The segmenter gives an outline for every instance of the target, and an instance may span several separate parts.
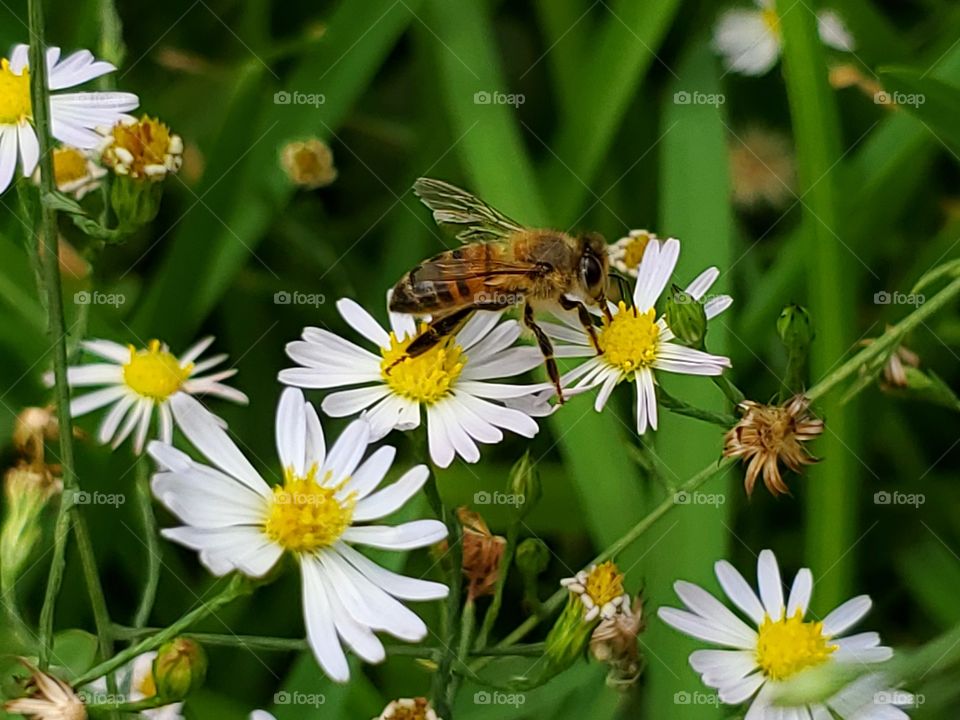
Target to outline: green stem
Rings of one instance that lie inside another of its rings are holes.
[[[516,550],[520,527],[519,522],[513,522],[508,529],[506,546],[498,570],[498,574],[491,603],[485,614],[483,622],[475,644],[475,649],[479,651],[486,647],[490,633],[495,623],[502,605],[503,596],[506,580],[513,562]]]
[[[468,597],[462,610],[459,643],[456,658],[456,662],[451,671],[452,673],[446,688],[446,703],[448,708],[452,708],[462,679],[459,669],[467,667],[475,627],[476,613],[475,599]]]
[[[711,423],[728,429],[737,423],[737,419],[733,416],[726,413],[721,413],[695,407],[667,393],[661,385],[657,389],[658,401],[660,405],[674,413]]]
[[[155,695],[154,696],[135,701],[119,701],[99,704],[93,703],[86,705],[87,710],[96,717],[105,714],[110,714],[118,712],[129,713],[138,713],[143,710],[147,710],[172,704],[175,701]]]
[[[146,625],[153,607],[159,581],[161,562],[161,549],[158,539],[158,529],[153,507],[150,489],[150,461],[146,455],[141,455],[137,461],[136,485],[135,489],[137,506],[142,524],[146,546],[146,577],[142,594],[133,622],[134,627],[142,627]]]
[[[70,393],[67,381],[67,331],[63,310],[56,214],[54,210],[41,203],[40,212],[40,238],[38,249],[48,321],[47,334],[52,345],[55,387],[59,428],[60,460],[64,490],[55,523],[52,557],[39,624],[39,668],[47,669],[53,638],[54,611],[64,575],[66,547],[75,497],[76,480],[70,412]],[[39,146],[41,196],[54,191],[54,179],[47,72],[45,59],[44,22],[41,0],[29,0],[30,71],[32,113]]]
[[[745,400],[745,395],[725,374],[712,377],[714,384],[720,389],[731,404],[735,407]]]
[[[104,593],[99,577],[94,550],[85,520],[78,510],[72,512],[73,528],[93,614],[98,640],[99,656],[101,660],[105,660],[113,655],[114,650],[111,629],[111,623]],[[106,677],[107,691],[115,694],[117,690],[115,675],[111,674]]]
[[[180,635],[196,623],[212,614],[217,610],[235,599],[252,591],[253,586],[243,575],[234,575],[225,588],[210,600],[188,612],[171,625],[145,638],[75,678],[72,683],[74,687],[79,687],[95,679],[109,674],[141,654],[158,648],[165,643]]]

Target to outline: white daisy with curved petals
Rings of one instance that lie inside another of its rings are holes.
[[[279,372],[280,382],[303,388],[328,389],[358,386],[329,394],[320,405],[326,414],[338,418],[365,412],[374,439],[380,439],[394,429],[408,431],[420,426],[422,410],[426,415],[428,441],[431,458],[439,467],[448,467],[457,455],[472,464],[480,459],[479,443],[499,443],[505,429],[532,438],[540,429],[533,417],[545,414],[544,403],[533,397],[548,385],[514,385],[489,381],[519,375],[541,365],[544,359],[535,347],[514,345],[522,332],[516,320],[501,321],[501,312],[478,311],[453,337],[419,356],[406,357],[406,348],[419,333],[413,316],[390,312],[389,332],[352,299],[341,299],[336,306],[343,319],[377,349],[372,352],[321,328],[305,328],[302,340],[287,344],[287,355],[301,366]]]
[[[334,681],[345,682],[350,678],[344,643],[366,662],[377,663],[385,658],[385,649],[375,633],[379,630],[411,643],[424,639],[427,625],[400,600],[434,600],[446,597],[448,590],[444,584],[399,575],[378,565],[354,548],[354,544],[397,551],[424,547],[447,537],[444,524],[429,518],[391,526],[376,522],[399,509],[420,490],[430,475],[426,465],[415,466],[390,485],[378,490],[394,459],[396,449],[383,445],[363,460],[372,434],[368,421],[361,419],[351,423],[328,451],[317,413],[298,389],[286,388],[281,397],[276,416],[276,442],[284,482],[271,487],[246,459],[213,416],[191,396],[181,393],[171,399],[173,413],[186,438],[212,463],[204,466],[168,444],[151,442],[148,453],[166,470],[153,476],[152,491],[185,525],[164,530],[163,536],[197,551],[201,562],[217,576],[236,570],[253,577],[264,576],[286,551],[295,557],[301,569],[303,609],[308,641],[321,667]]]
[[[116,448],[133,433],[135,453],[140,454],[145,444],[155,409],[159,418],[159,437],[166,442],[172,442],[173,418],[169,406],[170,400],[178,394],[195,394],[215,396],[241,404],[248,403],[247,395],[221,382],[236,374],[236,369],[221,370],[207,375],[202,374],[226,361],[228,355],[222,354],[199,360],[200,355],[214,342],[214,337],[207,337],[191,346],[179,359],[171,353],[166,345],[155,339],[142,349],[102,339],[83,341],[82,346],[86,351],[108,361],[68,367],[67,380],[71,388],[106,386],[93,392],[71,398],[71,417],[78,417],[106,406],[112,406],[100,425],[97,436],[100,442]],[[46,373],[45,380],[49,386],[53,383],[52,373]]]
[[[774,0],[755,0],[756,9],[729,9],[721,15],[714,30],[713,48],[720,55],[727,70],[750,76],[758,76],[767,73],[777,62],[781,53],[782,43],[780,19],[777,13]],[[823,10],[817,15],[818,31],[822,42],[831,48],[842,51],[852,51],[855,45],[853,38],[837,13],[831,10]]]
[[[587,361],[565,374],[561,380],[565,387],[570,383],[573,391],[600,386],[594,406],[598,412],[602,410],[616,385],[627,379],[637,384],[637,428],[641,435],[649,428],[656,430],[658,423],[655,371],[693,375],[716,376],[732,365],[728,358],[687,347],[674,342],[674,336],[664,318],[656,319],[655,303],[670,280],[679,256],[680,244],[678,240],[672,238],[664,241],[654,239],[646,243],[638,270],[631,308],[622,302],[618,306],[610,305],[611,318],[605,318],[596,329],[597,340],[603,352],[598,355],[590,337],[579,324],[561,316],[565,324],[541,323],[546,333],[559,343],[555,349],[557,357],[590,357]],[[719,276],[718,268],[708,268],[686,287],[686,294],[694,300],[700,301]],[[708,321],[724,311],[733,303],[728,295],[715,295],[703,304]]]
[[[826,720],[835,716],[852,720],[904,720],[908,717],[898,706],[913,703],[913,695],[885,687],[880,673],[864,675],[819,705],[788,707],[773,704],[779,688],[786,681],[805,670],[830,663],[861,665],[884,662],[892,657],[892,649],[880,645],[880,636],[874,632],[844,635],[868,613],[872,600],[864,594],[845,602],[821,620],[806,619],[814,579],[809,568],[799,570],[785,598],[780,571],[773,551],[763,550],[758,559],[757,579],[759,593],[755,593],[743,576],[727,561],[716,562],[715,571],[719,583],[740,616],[701,587],[684,581],[675,582],[674,589],[687,609],[659,608],[660,619],[685,634],[726,649],[696,650],[688,660],[706,686],[716,689],[721,702],[734,706],[753,700],[744,720],[779,720],[783,718]]]
[[[102,139],[94,128],[109,127],[139,105],[138,96],[127,92],[65,93],[53,92],[77,86],[114,71],[115,67],[108,62],[96,60],[88,50],[80,50],[61,60],[59,47],[49,47],[46,53],[48,86],[53,93],[50,97],[50,132],[58,141],[82,149],[95,148]],[[10,186],[19,157],[23,176],[29,177],[37,166],[39,158],[39,142],[34,129],[27,44],[19,44],[14,47],[9,58],[0,59],[0,194]]]

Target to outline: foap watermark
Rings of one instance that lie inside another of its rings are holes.
[[[482,90],[474,93],[473,100],[475,105],[509,105],[518,108],[525,103],[525,95],[517,93],[507,93],[496,91],[488,91]]]
[[[508,505],[518,507],[525,503],[525,496],[521,494],[505,493],[497,491],[493,492],[483,491],[479,491],[474,494],[473,500],[475,505]]]
[[[106,505],[116,507],[123,505],[126,501],[125,495],[121,493],[105,493],[98,491],[72,490],[72,495],[73,503],[77,505]]]
[[[925,495],[921,493],[906,493],[898,491],[879,491],[874,494],[874,505],[912,506],[917,509],[925,503]]]
[[[491,691],[480,690],[474,694],[473,698],[475,705],[487,705],[510,706],[518,709],[525,704],[526,700],[525,694],[521,693],[509,693],[498,691]]]
[[[925,696],[922,694],[915,694],[906,692],[901,690],[892,689],[885,691],[881,691],[874,694],[874,704],[879,706],[886,705],[895,705],[901,707],[919,707],[925,703]]]
[[[295,90],[291,91],[281,90],[275,93],[273,97],[273,101],[275,105],[309,105],[318,108],[326,102],[325,94],[319,93],[307,93]]]
[[[478,305],[492,305],[498,307],[504,307],[517,305],[524,301],[524,296],[518,293],[488,292],[478,292],[474,296],[474,302]]]
[[[75,292],[73,299],[75,305],[103,305],[117,307],[125,304],[126,300],[126,296],[121,293],[105,293],[97,291],[84,291]]]
[[[897,291],[891,292],[882,290],[875,293],[873,298],[874,304],[881,305],[907,305],[917,307],[925,302],[925,295],[918,293],[905,293]]]
[[[289,291],[284,290],[274,293],[274,305],[294,305],[298,306],[305,305],[316,307],[325,304],[325,295],[318,293],[306,293],[298,291]]]
[[[690,505],[719,507],[725,504],[726,500],[725,495],[721,493],[706,493],[698,491],[691,492],[683,491],[674,492],[673,501],[675,505]]]
[[[706,93],[698,91],[691,91],[682,90],[674,93],[673,100],[674,104],[679,105],[703,105],[717,107],[725,104],[726,100],[725,95],[721,93]]]
[[[679,691],[674,694],[674,704],[679,705],[703,705],[716,706],[720,705],[718,695],[714,693],[708,693],[700,691],[691,692],[683,691]]]
[[[274,694],[274,705],[308,706],[318,708],[326,703],[325,695],[318,693],[306,693],[298,691],[280,691]]]
[[[917,107],[924,105],[926,101],[925,95],[920,93],[904,93],[897,91],[890,92],[881,90],[874,94],[874,103],[880,105],[897,105]]]

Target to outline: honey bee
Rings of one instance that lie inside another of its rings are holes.
[[[499,310],[522,304],[522,323],[531,330],[544,357],[546,368],[561,404],[563,400],[560,376],[550,339],[535,320],[536,311],[576,311],[597,352],[601,352],[589,306],[598,307],[609,317],[606,300],[609,266],[606,240],[596,232],[574,236],[555,230],[526,228],[462,189],[437,179],[421,178],[414,183],[414,192],[431,211],[438,225],[452,227],[464,245],[429,258],[405,274],[393,288],[389,309],[394,312],[432,316],[429,325],[407,346],[407,357],[416,357],[454,335],[476,310]]]

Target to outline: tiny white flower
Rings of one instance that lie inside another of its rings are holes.
[[[649,428],[657,429],[658,417],[654,370],[693,375],[717,376],[730,366],[730,359],[671,342],[675,337],[664,318],[656,319],[655,304],[669,281],[679,257],[680,242],[672,238],[665,241],[651,241],[647,243],[638,269],[632,308],[622,302],[617,306],[610,305],[611,317],[596,328],[597,341],[603,352],[598,355],[591,339],[581,326],[561,316],[566,324],[546,323],[541,324],[548,335],[565,344],[554,348],[558,357],[590,357],[585,362],[564,375],[562,384],[574,383],[571,389],[575,391],[600,386],[594,406],[598,412],[602,410],[616,385],[625,380],[635,381],[637,386],[637,428],[641,435]],[[686,287],[686,295],[699,302],[719,276],[718,268],[708,268]],[[730,307],[732,300],[728,295],[717,295],[705,302],[704,309],[708,321]]]
[[[116,70],[111,63],[96,60],[88,50],[79,50],[60,61],[60,48],[50,46],[46,53],[48,87],[53,93],[50,97],[50,132],[57,140],[80,149],[96,148],[102,138],[93,129],[102,126],[110,126],[140,104],[137,96],[127,92],[63,93],[54,92],[82,84]],[[18,157],[21,161],[22,174],[28,178],[37,166],[39,158],[39,144],[34,128],[28,64],[28,45],[20,44],[14,47],[9,59],[0,59],[0,193],[6,190],[12,181]]]
[[[72,196],[79,201],[89,192],[99,187],[101,178],[107,173],[106,169],[97,164],[94,160],[94,153],[67,145],[61,145],[53,150],[53,161],[56,187],[61,192]],[[40,180],[39,167],[33,173],[33,181],[38,184]]]
[[[655,233],[642,229],[632,229],[628,234],[609,246],[608,252],[611,265],[619,271],[636,279],[639,266],[648,243],[652,241],[661,242]]]
[[[178,394],[207,394],[242,404],[249,402],[245,394],[220,382],[236,374],[236,369],[223,370],[207,375],[202,374],[227,360],[225,353],[196,362],[200,355],[214,342],[214,337],[208,337],[191,346],[179,359],[157,340],[152,340],[146,348],[140,349],[101,339],[82,342],[82,348],[108,361],[68,367],[67,380],[70,387],[107,386],[93,392],[73,398],[70,405],[71,417],[78,417],[108,405],[113,405],[98,428],[98,441],[116,448],[134,432],[134,452],[142,453],[155,408],[159,417],[159,437],[166,442],[172,442],[173,419],[169,406],[170,400]],[[47,373],[45,380],[51,386],[53,381],[52,373]]]
[[[684,634],[730,649],[716,650],[696,650],[688,660],[706,685],[717,690],[720,701],[733,706],[753,700],[744,720],[775,720],[788,717],[828,720],[831,710],[845,720],[902,720],[909,717],[896,706],[913,703],[912,695],[884,687],[881,676],[875,673],[864,676],[821,704],[790,708],[772,704],[784,682],[807,669],[830,663],[860,665],[884,662],[893,656],[891,648],[880,645],[879,635],[873,631],[844,636],[871,608],[871,599],[864,594],[845,602],[821,620],[806,619],[813,586],[812,572],[805,568],[798,571],[785,602],[780,571],[773,551],[765,550],[759,555],[757,571],[758,596],[743,577],[727,560],[715,563],[716,578],[731,602],[749,620],[749,624],[704,589],[684,581],[675,582],[674,589],[688,610],[665,607],[658,609],[659,618]]]
[[[561,579],[560,584],[574,595],[578,596],[583,606],[584,614],[582,619],[586,622],[590,622],[599,617],[605,620],[612,618],[630,605],[630,598],[623,588],[623,575],[613,561],[607,561],[599,565],[593,564],[588,569],[579,571],[574,577]]]
[[[714,30],[713,43],[714,50],[722,56],[725,67],[730,71],[752,76],[762,75],[769,71],[779,59],[782,43],[780,23],[774,0],[755,0],[756,9],[730,9],[722,14]],[[836,12],[824,9],[817,16],[820,39],[828,46],[841,51],[853,51],[854,40]]]
[[[126,701],[134,702],[154,697],[157,691],[153,671],[153,662],[157,655],[156,650],[141,654],[115,672],[118,690]],[[183,702],[176,702],[159,707],[141,710],[139,714],[150,720],[183,720]],[[116,701],[117,698],[105,698],[108,688],[105,678],[101,678],[84,687],[88,695],[92,693],[94,702],[100,703],[110,700]]]
[[[164,470],[152,479],[153,494],[185,524],[162,532],[165,537],[199,552],[200,561],[217,576],[236,570],[253,577],[263,577],[286,551],[295,557],[301,569],[303,608],[308,642],[321,666],[334,681],[347,682],[350,670],[341,643],[345,643],[366,662],[377,663],[385,659],[385,650],[374,631],[382,631],[409,642],[421,641],[427,634],[426,624],[399,600],[432,600],[444,598],[449,591],[444,584],[407,577],[381,567],[352,547],[356,544],[400,552],[433,544],[446,536],[445,524],[429,518],[391,526],[372,523],[400,509],[427,481],[430,471],[421,464],[409,470],[395,482],[377,491],[393,462],[396,449],[383,445],[362,462],[370,439],[370,424],[361,419],[350,424],[328,452],[317,412],[298,389],[287,388],[281,396],[276,416],[276,443],[284,482],[271,487],[246,459],[214,417],[195,399],[181,392],[171,399],[172,411],[184,435],[213,465],[203,465],[168,444],[151,442],[148,451]]]
[[[501,321],[501,312],[478,311],[453,337],[415,358],[405,357],[408,344],[419,333],[415,320],[411,315],[391,313],[389,332],[352,299],[341,299],[336,308],[351,327],[377,347],[374,353],[321,328],[305,328],[302,340],[287,344],[287,355],[302,367],[283,370],[279,375],[280,382],[298,387],[326,389],[360,386],[330,394],[322,401],[322,411],[333,417],[351,416],[365,410],[375,440],[394,430],[409,431],[421,425],[421,408],[426,414],[429,451],[434,464],[447,468],[457,454],[471,464],[479,460],[480,452],[477,443],[499,443],[505,429],[532,438],[540,429],[533,417],[550,412],[542,398],[533,397],[547,385],[528,386],[488,382],[492,379],[519,375],[543,364],[542,355],[533,346],[515,346],[522,329],[515,320]]]

